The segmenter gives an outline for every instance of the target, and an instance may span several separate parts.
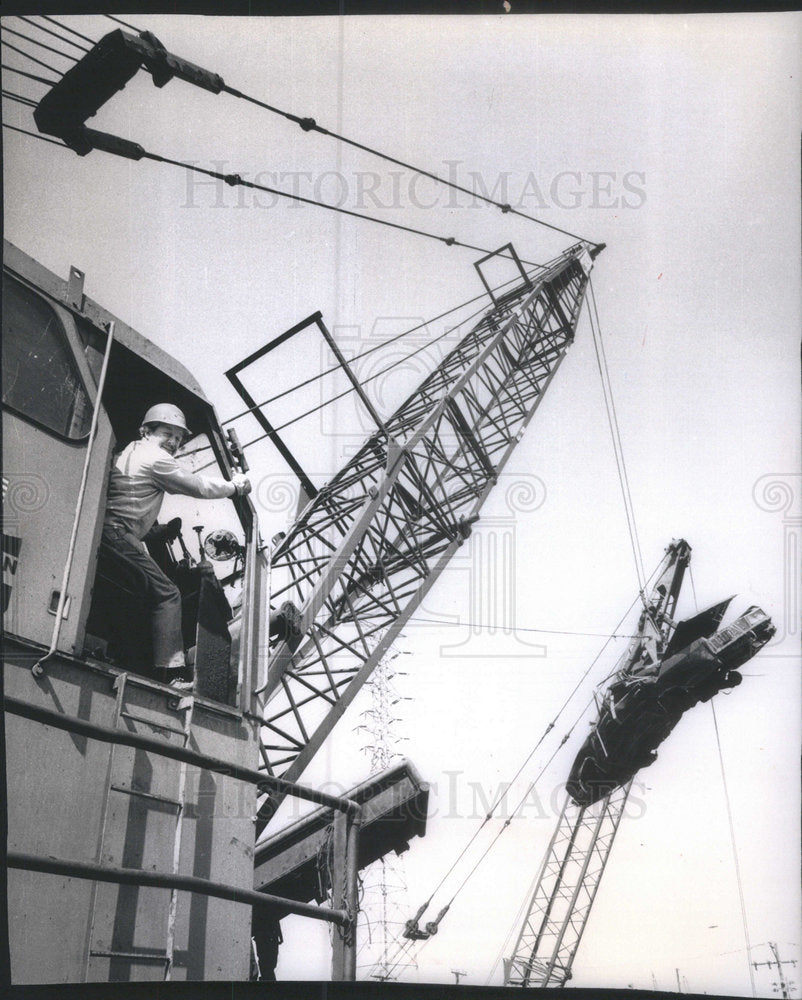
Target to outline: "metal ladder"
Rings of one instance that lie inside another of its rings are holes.
[[[179,872],[183,818],[186,810],[187,764],[147,754],[113,743],[110,749],[97,861],[123,867],[144,867],[153,863],[145,855],[156,852],[156,870]],[[92,884],[85,968],[85,981],[171,980],[173,974],[178,890],[171,890],[166,915],[157,902],[159,894],[169,890],[118,886],[96,882]],[[133,678],[124,672],[115,679],[116,696],[112,727],[163,734],[166,742],[177,739],[186,747],[191,731],[195,698],[191,695],[175,696],[156,717],[136,712],[128,697]],[[158,863],[158,855],[168,837],[152,837],[154,824],[159,825],[163,814],[171,814],[174,820],[170,855]],[[137,931],[147,934],[150,928],[165,923],[161,947],[150,941],[145,947],[136,943]],[[173,718],[158,718],[179,712],[182,725],[172,725]],[[158,788],[160,783],[167,784],[167,789]]]

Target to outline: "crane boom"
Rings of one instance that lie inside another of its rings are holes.
[[[572,967],[626,804],[632,783],[631,779],[590,805],[580,805],[567,796],[546,854],[511,957],[504,962],[505,986],[563,986],[571,976]],[[655,583],[641,613],[636,637],[631,640],[615,671],[620,673],[647,657],[655,660],[664,651],[674,629],[674,614],[684,573],[690,559],[690,547],[683,539],[669,546]]]
[[[492,308],[306,507],[272,555],[271,591],[273,601],[292,600],[300,609],[300,643],[282,641],[271,657],[267,684],[257,693],[262,721],[262,762],[268,773],[296,780],[471,530],[483,504],[531,418],[574,337],[593,260],[600,248],[582,243],[567,250],[532,278],[495,300]],[[259,807],[262,829],[280,801],[274,795]]]

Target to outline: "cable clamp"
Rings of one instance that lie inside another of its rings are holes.
[[[511,207],[509,204],[505,203],[504,204],[500,204],[499,206],[502,212],[506,214],[507,213],[511,211]]]
[[[224,176],[225,183],[231,186],[236,186],[243,183],[242,177],[238,174],[229,174]]]
[[[450,246],[454,245],[456,241],[454,237],[450,237],[448,238],[444,238],[443,241],[446,245]]]
[[[306,132],[314,130],[318,128],[316,121],[312,118],[304,118],[298,119],[298,123],[301,128]]]

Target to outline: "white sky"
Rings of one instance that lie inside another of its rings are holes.
[[[131,16],[175,52],[221,75],[229,85],[417,165],[470,182],[473,171],[496,196],[569,231],[608,244],[593,273],[645,568],[651,573],[672,537],[688,539],[699,607],[736,592],[734,615],[756,602],[774,617],[779,636],[747,667],[744,685],[716,703],[754,961],[770,958],[765,942],[776,941],[784,958],[799,958],[799,601],[797,589],[800,528],[799,401],[799,19],[797,15],[228,19]],[[351,352],[479,294],[473,253],[313,208],[190,181],[176,168],[93,153],[83,157],[4,131],[5,236],[63,277],[72,263],[86,271],[86,293],[188,365],[225,419],[241,408],[222,371],[317,309]],[[474,788],[488,797],[513,774],[599,650],[603,638],[468,629],[511,620],[520,628],[610,633],[636,594],[636,579],[587,317],[567,358],[489,504],[471,545],[498,573],[473,574],[466,557],[440,581],[418,616],[464,623],[454,628],[410,625],[403,643],[399,744],[433,786],[428,834],[404,857],[409,917],[427,897],[477,826]],[[637,788],[638,814],[623,823],[575,964],[573,985],[673,989],[678,968],[689,990],[749,995],[751,988],[711,709],[703,704],[682,720]],[[524,259],[544,262],[568,244],[565,237],[405,174],[391,178],[389,165],[224,95],[214,96],[176,81],[157,91],[143,73],[89,124],[140,142],[149,151],[230,172],[326,200],[490,249],[511,241]],[[469,883],[406,979],[452,983],[457,968],[471,985],[486,982],[551,835],[554,819],[532,813],[513,823]],[[363,436],[350,401],[305,423],[292,444],[315,482],[324,483]],[[369,697],[355,704],[304,778],[347,786],[367,776],[368,761],[354,732]],[[329,949],[319,928],[287,920],[279,978],[328,978]],[[615,660],[606,654],[524,774],[533,779]],[[439,355],[436,349],[371,389],[381,413],[389,413]],[[248,452],[260,502],[285,473],[272,449],[260,444]],[[564,778],[588,727],[584,719],[536,787],[545,802]],[[264,381],[264,396],[282,379],[311,376],[321,364],[320,350],[311,346]],[[536,510],[510,510],[504,494],[521,481],[536,486]],[[63,19],[95,40],[114,26],[100,15]],[[42,86],[5,73],[4,88],[39,97]],[[27,109],[4,100],[4,120],[31,128]],[[288,514],[273,509],[262,516],[265,536],[285,526]],[[495,545],[512,544],[512,562],[489,559]],[[771,995],[772,975],[755,972],[758,995]],[[689,580],[680,603],[684,614],[695,609]],[[310,407],[322,398],[317,384],[307,391]],[[242,421],[240,438],[255,436],[255,425]],[[17,55],[3,61],[38,72]]]

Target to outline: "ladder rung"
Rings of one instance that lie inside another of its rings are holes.
[[[143,723],[156,728],[182,736],[185,736],[185,730],[177,728],[152,720],[152,719],[140,716],[125,711],[121,711],[120,715],[133,721]]]
[[[146,961],[168,963],[168,958],[165,954],[113,951],[101,951],[91,950],[89,954],[93,957],[101,957],[125,959],[132,961]]]
[[[139,790],[124,786],[120,786],[112,784],[110,788],[115,791],[170,805],[179,808],[182,806],[181,801],[172,799],[152,793]]]

